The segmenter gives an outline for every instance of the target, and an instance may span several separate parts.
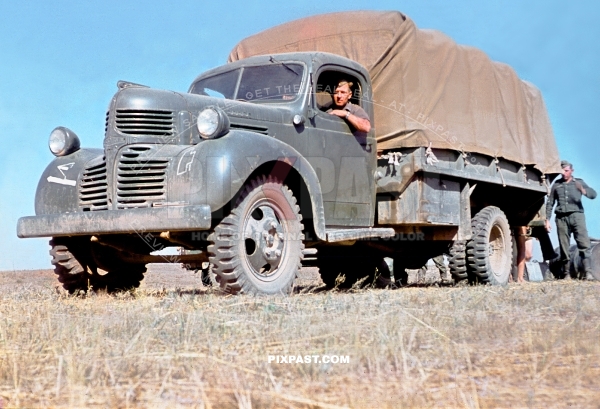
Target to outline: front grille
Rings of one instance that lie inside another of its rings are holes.
[[[166,171],[169,161],[167,158],[161,158],[144,154],[152,148],[144,145],[128,146],[121,152],[117,166],[117,209],[148,207],[152,206],[152,203],[166,200],[166,190],[165,186],[166,176]]]
[[[79,189],[79,207],[84,211],[108,210],[107,185],[107,179],[106,162],[104,157],[100,157],[89,162],[84,169],[81,179]]]
[[[143,110],[121,109],[116,111],[116,115],[115,122],[117,130],[123,134],[132,135],[171,136],[175,135],[173,115],[173,111],[155,110]]]

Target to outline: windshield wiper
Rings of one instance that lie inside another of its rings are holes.
[[[273,56],[270,56],[270,62],[273,63],[277,63],[283,65],[284,67],[298,76],[299,74],[285,63],[281,61],[276,60]]]

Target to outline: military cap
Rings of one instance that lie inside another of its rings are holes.
[[[561,168],[567,167],[567,166],[572,168],[573,167],[571,163],[570,162],[566,160],[563,160],[560,162]]]

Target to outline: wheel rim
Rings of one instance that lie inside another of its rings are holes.
[[[488,251],[488,254],[490,266],[494,275],[499,277],[507,268],[508,256],[507,258],[506,238],[503,231],[500,226],[494,224],[490,232]]]
[[[286,230],[285,224],[281,222],[283,212],[272,203],[265,199],[254,204],[248,212],[244,222],[243,236],[244,244],[245,261],[252,272],[258,279],[265,281],[271,281],[276,279],[282,262],[285,258],[286,243],[284,239]]]

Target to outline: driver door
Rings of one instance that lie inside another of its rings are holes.
[[[373,174],[376,164],[376,146],[373,128],[368,134],[357,132],[343,119],[325,112],[327,107],[323,105],[324,94],[332,93],[339,78],[352,78],[357,90],[361,90],[366,81],[359,79],[358,73],[337,69],[327,69],[320,72],[312,89],[316,92],[312,99],[313,107],[316,114],[309,122],[309,160],[320,178],[323,196],[326,226],[372,226],[374,221],[375,189]],[[372,107],[368,104],[363,104],[358,97],[354,102],[362,106],[369,115],[372,123]]]

